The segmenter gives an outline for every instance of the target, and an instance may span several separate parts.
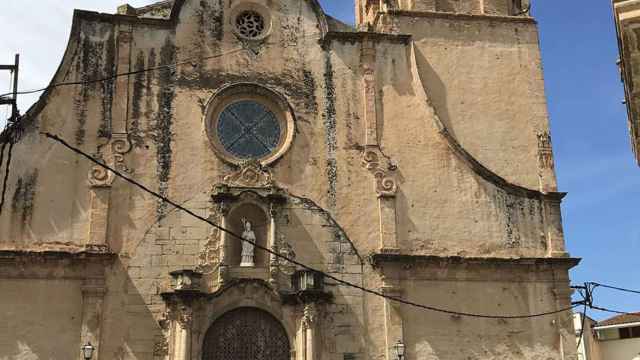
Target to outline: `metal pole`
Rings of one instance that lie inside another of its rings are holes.
[[[18,115],[18,105],[17,101],[18,89],[19,64],[20,55],[16,53],[15,58],[15,63],[13,73],[13,104],[12,115],[11,117],[12,121],[17,121]]]

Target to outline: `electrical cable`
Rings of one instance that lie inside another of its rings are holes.
[[[244,242],[250,243],[257,248],[297,266],[312,272],[321,274],[330,279],[342,285],[357,289],[366,293],[384,298],[388,300],[418,308],[431,311],[453,315],[489,319],[523,319],[540,317],[557,314],[572,310],[580,304],[575,304],[569,307],[557,310],[534,314],[522,315],[497,315],[479,314],[449,310],[426,305],[413,302],[389,295],[354,284],[327,273],[313,268],[256,243],[241,236],[203,217],[148,188],[144,185],[134,180],[105,164],[79,149],[71,145],[61,138],[50,133],[40,133],[48,138],[57,142],[73,152],[87,159],[97,165],[113,173],[113,174],[165,203],[169,204],[193,217],[198,219]]]
[[[611,289],[626,292],[631,293],[640,294],[640,291],[636,290],[627,289],[599,283],[593,282],[588,283],[591,284],[595,286],[595,287],[599,287]]]
[[[5,149],[7,144],[6,142],[2,142],[2,144],[0,147],[0,169],[1,169],[4,162],[4,157]],[[1,210],[0,208],[0,212],[1,214]],[[4,185],[3,186],[4,188]]]
[[[588,306],[585,298],[585,302],[583,310],[581,314],[582,319],[581,320],[581,326],[580,333],[578,339],[577,349],[579,350],[582,343],[582,339],[584,334],[585,323],[587,310]]]
[[[17,95],[23,95],[36,93],[63,86],[84,85],[113,80],[119,77],[132,75],[165,69],[169,69],[188,64],[196,67],[197,65],[196,61],[202,61],[217,58],[239,52],[246,49],[244,48],[235,48],[235,49],[205,57],[191,58],[171,64],[166,64],[148,68],[121,73],[117,73],[103,78],[83,81],[74,81],[51,84],[46,87],[37,89],[20,91],[15,94]],[[0,95],[0,98],[13,95],[13,92]]]
[[[625,312],[606,308],[593,305],[591,305],[590,308],[594,310],[622,315],[634,315],[638,316],[638,314],[634,313]]]
[[[243,46],[232,50],[204,57],[193,57],[171,64],[158,65],[158,66],[116,74],[102,78],[90,80],[82,81],[63,82],[49,85],[46,87],[29,90],[18,91],[15,95],[24,95],[36,93],[63,86],[84,85],[106,81],[113,80],[119,77],[132,75],[169,68],[176,68],[183,65],[191,65],[195,67],[202,61],[221,57],[245,50],[250,51],[255,54],[253,50],[246,46]],[[316,38],[320,39],[317,34],[312,34],[314,35],[303,36],[302,39],[309,38]],[[0,94],[0,98],[6,97],[15,94],[12,92],[8,93]]]

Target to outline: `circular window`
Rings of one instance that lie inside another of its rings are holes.
[[[238,164],[251,160],[256,160],[265,165],[270,164],[284,154],[290,146],[293,139],[294,129],[294,120],[288,104],[282,97],[268,89],[252,84],[235,84],[224,89],[214,96],[207,106],[205,118],[206,129],[215,152],[224,160],[234,164]]]
[[[239,33],[243,36],[250,39],[255,39],[260,37],[264,33],[265,29],[265,21],[263,17],[258,13],[254,11],[245,11],[236,17],[236,27]]]
[[[280,142],[281,134],[281,128],[278,120],[273,112],[263,105],[257,102],[248,100],[244,100],[230,104],[223,110],[217,123],[217,137],[224,150],[241,159],[258,159],[270,154],[275,150]]]
[[[234,33],[240,38],[245,40],[258,41],[265,39],[270,33],[272,25],[272,18],[270,10],[263,5],[256,3],[242,1],[233,6],[230,11],[229,22]]]

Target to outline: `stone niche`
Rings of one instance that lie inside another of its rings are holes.
[[[258,163],[250,163],[242,166],[239,173],[226,177],[222,183],[214,185],[211,196],[216,210],[216,220],[225,228],[230,230],[233,234],[223,231],[214,232],[212,241],[218,244],[217,249],[218,272],[217,287],[221,287],[230,281],[241,279],[257,279],[266,281],[276,288],[290,288],[290,279],[281,274],[282,264],[276,256],[264,250],[265,248],[278,253],[283,249],[289,248],[282,237],[278,237],[278,219],[282,214],[287,199],[286,192],[272,183],[270,173]],[[240,240],[234,234],[254,242],[256,246]]]
[[[245,193],[241,200],[230,209],[226,219],[227,227],[235,234],[242,235],[245,231],[245,224],[250,224],[250,230],[255,236],[255,241],[257,245],[264,247],[269,247],[270,222],[268,216],[269,210],[264,208],[264,204],[261,204],[259,197],[251,193]],[[244,244],[233,236],[227,235],[230,239],[226,245],[226,264],[233,268],[242,267],[242,252]],[[253,266],[243,266],[249,268],[268,269],[269,257],[267,253],[258,249],[254,249]]]

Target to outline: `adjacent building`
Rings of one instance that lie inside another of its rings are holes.
[[[578,359],[591,360],[635,360],[640,354],[640,313],[633,313],[615,316],[604,321],[596,322],[587,316],[584,321],[584,331],[581,331],[582,325],[582,314],[574,314],[574,324],[576,331],[579,346],[578,351]],[[578,338],[581,334],[583,339]]]
[[[0,173],[5,174],[9,149],[12,153],[0,226],[0,359],[80,359],[80,347],[90,342],[95,348],[92,359],[277,360],[395,359],[404,346],[406,359],[572,359],[576,357],[568,270],[579,263],[565,251],[560,205],[565,193],[558,193],[541,65],[537,24],[521,0],[471,0],[355,1],[357,24],[352,28],[325,14],[316,0],[174,0],[137,8],[124,5],[114,15],[76,10],[67,49],[52,85],[26,114],[10,136],[16,145],[5,147]],[[182,211],[104,169],[104,163],[194,213]],[[42,134],[51,133],[101,162],[96,164]],[[443,314],[400,303],[390,297],[452,311]],[[458,313],[507,316],[552,313],[530,318],[473,317]],[[339,279],[379,293],[375,295],[338,283]],[[217,224],[244,238],[245,242],[209,224]]]
[[[640,76],[640,0],[613,0],[613,9],[615,20],[619,46],[620,54],[619,64],[625,92],[625,101],[628,111],[628,119],[632,145],[634,154],[639,165],[640,165]]]

